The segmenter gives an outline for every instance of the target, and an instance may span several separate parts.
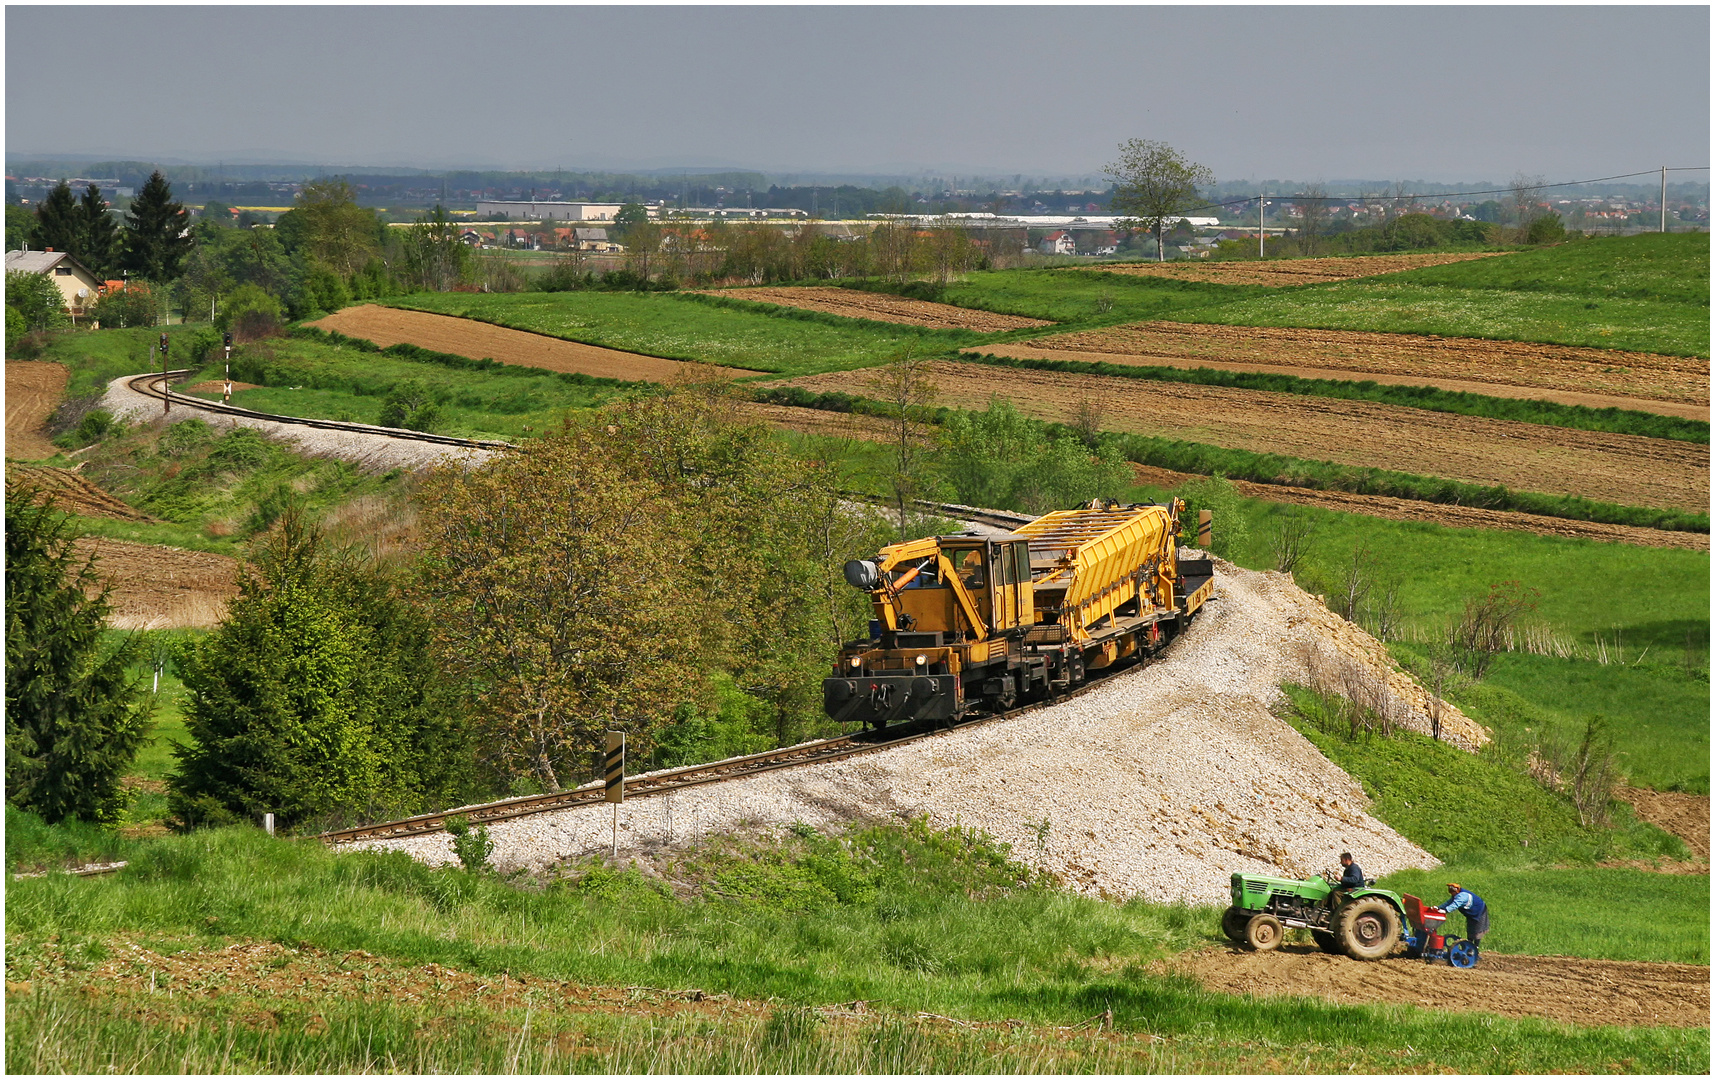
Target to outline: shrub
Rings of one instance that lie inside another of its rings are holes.
[[[426,651],[429,632],[425,619],[378,573],[325,551],[319,532],[291,507],[251,554],[260,573],[242,572],[239,597],[229,604],[226,620],[185,658],[182,678],[191,695],[185,720],[191,742],[180,751],[178,768],[169,778],[169,805],[184,825],[216,824],[230,817],[246,820],[274,811],[288,828],[314,817],[358,816],[406,810],[446,796],[465,779],[459,764],[468,757],[454,705]]]
[[[467,818],[461,815],[448,818],[444,827],[452,838],[453,852],[467,872],[476,873],[492,868],[490,858],[497,843],[490,838],[487,826],[479,826],[473,831]]]
[[[385,397],[378,421],[383,426],[428,432],[440,420],[440,409],[428,388],[420,380],[408,379],[395,385]]]
[[[1185,502],[1186,508],[1181,517],[1190,543],[1194,545],[1199,511],[1208,509],[1211,513],[1211,553],[1229,560],[1236,560],[1249,548],[1249,520],[1237,487],[1218,472],[1207,479],[1190,482],[1176,489],[1173,494]]]
[[[234,291],[218,314],[214,324],[219,330],[233,332],[236,341],[251,341],[279,334],[283,314],[282,305],[276,297],[255,285],[247,283]]]
[[[59,289],[46,274],[21,271],[7,271],[5,278],[5,303],[7,307],[17,310],[27,330],[38,331],[57,329],[67,326],[70,321],[64,310],[64,298]]]
[[[144,282],[127,283],[124,288],[105,294],[97,300],[90,313],[103,327],[110,328],[148,327],[156,325],[158,318],[158,300],[154,292]]]

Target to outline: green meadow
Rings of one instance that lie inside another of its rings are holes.
[[[992,338],[966,331],[927,329],[684,294],[586,291],[582,292],[493,294],[416,294],[387,301],[394,306],[476,319],[494,324],[647,355],[791,375],[865,367],[886,363],[909,350],[917,355],[939,354]]]

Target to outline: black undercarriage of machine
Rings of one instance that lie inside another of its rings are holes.
[[[846,643],[824,688],[826,713],[835,719],[877,728],[908,720],[956,720],[972,710],[1003,711],[1018,703],[1044,699],[1084,682],[1089,673],[1160,649],[1185,626],[1213,591],[1213,564],[1207,556],[1183,557],[1178,551],[1180,500],[1164,505],[1122,505],[1098,501],[1081,508],[1052,512],[1008,534],[930,537],[886,546],[874,560],[853,560],[844,567],[847,582],[872,594],[871,639]]]

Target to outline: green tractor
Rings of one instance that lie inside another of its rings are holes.
[[[1300,881],[1236,873],[1231,878],[1232,904],[1222,916],[1222,930],[1230,939],[1263,952],[1279,946],[1286,927],[1307,928],[1322,951],[1361,960],[1376,960],[1387,956],[1401,939],[1405,908],[1400,895],[1373,887],[1373,880],[1357,890],[1337,891],[1335,882],[1320,876]]]

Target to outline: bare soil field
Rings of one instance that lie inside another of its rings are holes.
[[[1698,444],[1437,413],[1389,405],[1245,390],[992,367],[951,361],[934,363],[929,376],[938,388],[940,404],[971,409],[983,409],[993,394],[1011,398],[1025,414],[1047,421],[1071,422],[1084,401],[1100,408],[1106,429],[1371,468],[1380,468],[1536,492],[1577,495],[1613,503],[1703,512],[1709,507],[1709,447]],[[791,382],[813,392],[863,392],[864,373],[841,372],[802,377]]]
[[[1464,970],[1404,958],[1403,954],[1379,962],[1360,962],[1323,953],[1313,945],[1287,945],[1267,954],[1230,946],[1212,948],[1157,962],[1157,970],[1188,974],[1211,991],[1259,996],[1310,996],[1347,1004],[1396,1003],[1444,1010],[1462,1007],[1510,1017],[1531,1017],[1586,1025],[1707,1026],[1710,1020],[1710,968],[1698,965],[1484,954],[1476,968]]]
[[[1711,815],[1711,796],[1624,787],[1616,793],[1632,805],[1640,818],[1680,838],[1695,855],[1706,861],[1710,855]]]
[[[174,386],[175,392],[202,396],[220,397],[224,392],[225,384],[223,380],[208,380],[194,384]],[[246,390],[261,388],[260,384],[254,384],[243,382],[235,381],[231,384],[234,394]]]
[[[334,313],[310,325],[370,341],[382,347],[404,343],[440,352],[547,370],[634,381],[669,382],[684,375],[687,368],[731,378],[755,373],[741,369],[692,364],[590,345],[456,317],[363,304]]]
[[[7,469],[8,479],[37,487],[50,496],[61,511],[85,517],[96,517],[137,522],[151,522],[157,520],[125,503],[72,470],[35,466],[14,466]]]
[[[1101,271],[1226,284],[1250,284],[1282,287],[1354,279],[1507,254],[1503,252],[1479,252],[1475,253],[1438,253],[1293,259],[1267,261],[1135,263],[1100,266]]]
[[[96,573],[111,583],[109,625],[116,629],[211,628],[223,617],[227,600],[237,595],[237,560],[224,555],[96,537],[82,537],[73,542],[80,559],[96,554]]]
[[[1710,364],[1706,359],[1577,347],[1419,335],[1290,328],[1240,327],[1155,321],[1040,338],[1023,343],[968,350],[1019,358],[1275,373],[1300,377],[1429,386],[1493,396],[1537,399],[1597,408],[1617,407],[1709,420]]]
[[[1712,543],[1708,534],[1645,528],[1444,504],[1387,496],[1358,494],[1234,480],[1233,484],[1244,497],[1404,521],[1418,521],[1455,528],[1487,528],[1645,546],[1709,551]],[[1169,488],[1207,477],[1133,463],[1132,467],[1137,483]]]
[[[5,366],[5,453],[7,457],[22,460],[38,460],[51,457],[58,451],[47,436],[46,422],[62,398],[69,376],[67,371],[61,364],[44,361],[21,361],[7,360]]]
[[[1020,316],[994,313],[944,304],[838,287],[805,286],[801,287],[761,287],[708,291],[710,295],[824,312],[837,315],[940,329],[963,329],[992,333],[1053,325],[1048,321]]]

